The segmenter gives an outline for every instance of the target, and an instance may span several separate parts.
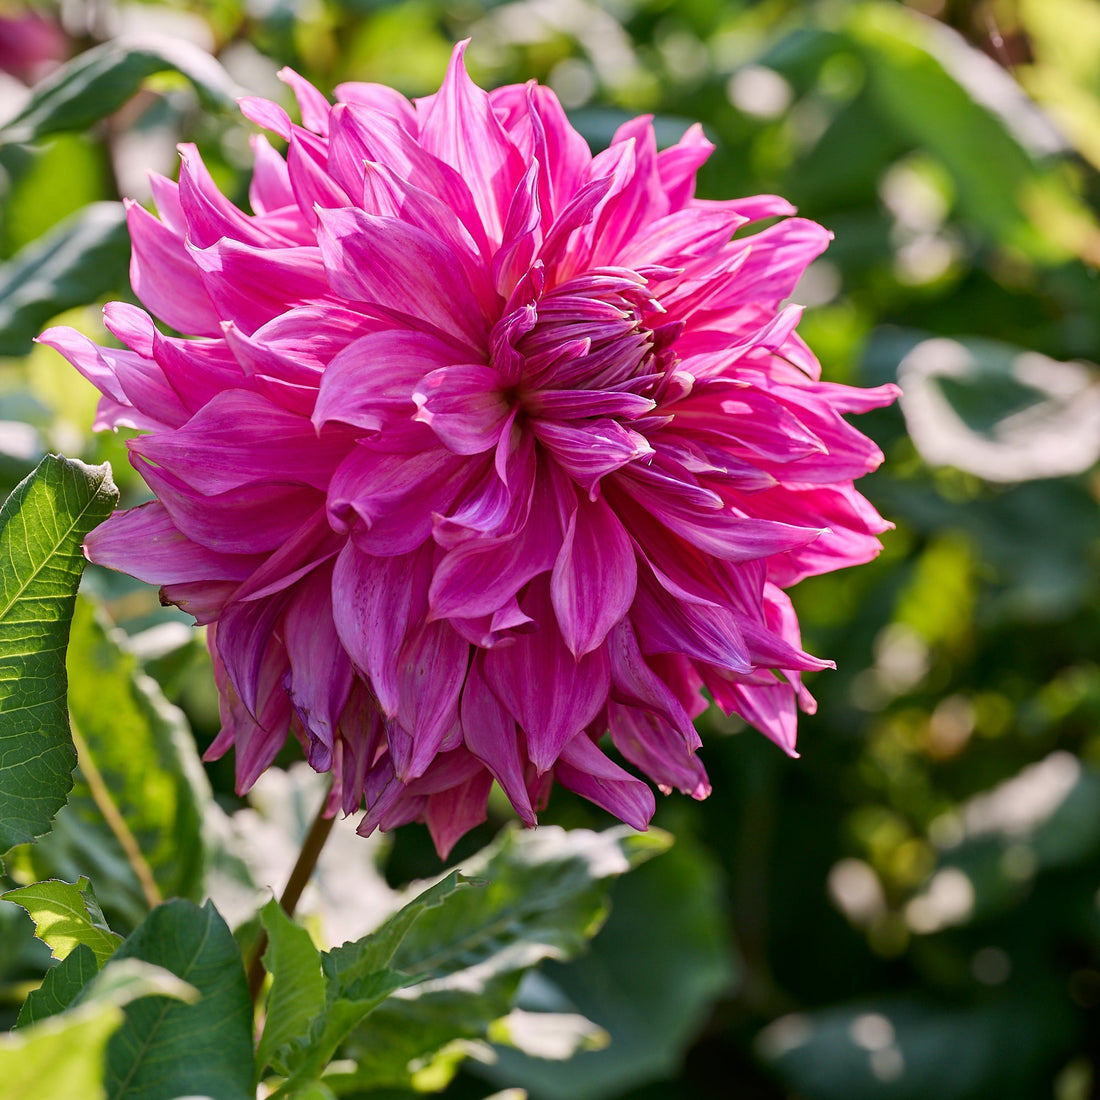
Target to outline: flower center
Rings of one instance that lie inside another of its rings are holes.
[[[627,269],[598,269],[562,283],[505,315],[493,331],[493,363],[523,408],[536,395],[555,390],[626,391],[649,397],[664,375],[676,364],[670,346],[681,326],[661,324],[664,310],[648,289],[645,278]]]

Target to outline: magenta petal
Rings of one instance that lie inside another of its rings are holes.
[[[639,579],[637,596],[632,612],[633,623],[643,654],[680,653],[737,673],[750,673],[754,667],[736,615],[730,608],[691,603],[675,599],[643,575]]]
[[[455,362],[456,351],[429,333],[396,330],[371,333],[350,343],[334,357],[321,378],[313,421],[318,428],[329,422],[338,421],[374,432],[395,421],[412,421],[417,409],[413,397],[418,381],[434,369]]]
[[[285,160],[274,149],[264,135],[254,135],[249,139],[255,160],[255,165],[249,191],[249,201],[254,211],[260,216],[290,205],[294,202],[294,196],[291,188]]]
[[[489,367],[470,364],[442,367],[427,374],[418,382],[413,398],[419,410],[416,419],[428,425],[449,449],[457,454],[478,454],[495,446],[511,410],[501,390],[500,376]]]
[[[409,455],[380,453],[359,445],[337,468],[330,479],[328,501],[330,524],[340,533],[352,532],[356,544],[367,553],[383,555],[403,554],[421,546],[432,530],[433,514],[446,510],[465,483],[477,474],[466,462],[456,462],[450,452],[439,448]]]
[[[676,694],[647,662],[643,656],[634,630],[629,620],[622,620],[613,628],[608,637],[608,649],[611,673],[611,699],[621,704],[627,704],[632,709],[644,709],[662,718],[669,727],[675,730],[681,742],[693,752],[701,743],[690,717]]]
[[[214,495],[198,494],[179,478],[135,456],[134,464],[171,517],[175,526],[191,540],[220,553],[247,554],[269,553],[280,547],[316,512],[323,499],[317,490],[306,487],[289,487],[283,484],[265,484],[251,485]]]
[[[609,704],[609,723],[613,744],[626,759],[658,783],[665,792],[676,789],[698,800],[708,797],[711,789],[705,769],[679,731],[654,711],[613,703]]]
[[[655,810],[655,801],[652,791],[645,783],[632,776],[605,756],[586,734],[582,733],[565,745],[554,769],[555,778],[571,790],[605,809],[634,828],[642,831],[646,830]]]
[[[465,744],[472,754],[481,760],[499,783],[523,821],[530,826],[536,825],[536,819],[525,783],[524,770],[527,755],[521,751],[515,719],[505,709],[485,681],[482,655],[477,655],[471,664],[462,697],[461,719]]]
[[[422,618],[421,602],[427,587],[430,556],[420,552],[391,557],[374,557],[364,554],[349,542],[337,557],[333,577],[333,613],[335,626],[344,647],[359,672],[365,675],[385,713],[392,718],[399,710],[398,657],[410,627]]]
[[[135,294],[150,311],[174,328],[197,335],[214,336],[219,334],[220,318],[193,258],[186,248],[184,241],[136,203],[130,202],[125,206],[132,247],[130,278]]]
[[[563,544],[552,573],[551,590],[554,609],[562,636],[571,652],[580,657],[602,645],[609,630],[628,612],[635,595],[637,572],[634,550],[625,530],[603,498],[592,502],[580,496],[568,523]]]
[[[652,448],[643,436],[611,420],[601,419],[585,422],[582,426],[547,420],[533,421],[532,430],[562,468],[592,495],[596,486],[603,477],[652,452]]]
[[[291,413],[259,395],[241,390],[230,390],[216,396],[186,424],[174,432],[135,439],[131,443],[131,450],[190,483],[198,492],[210,495],[265,481],[325,487],[348,448],[347,439],[335,432],[319,437],[308,418]]]
[[[398,694],[397,722],[409,736],[408,741],[391,738],[390,746],[398,776],[405,782],[422,774],[437,752],[445,735],[457,719],[459,696],[469,663],[470,645],[446,622],[433,622],[424,626],[407,640],[397,663],[396,675]]]
[[[485,770],[464,782],[428,797],[424,817],[440,860],[446,860],[457,840],[486,819],[488,798],[492,784],[492,776]]]
[[[160,585],[214,579],[242,581],[252,574],[263,559],[258,555],[220,553],[191,540],[178,530],[162,504],[154,501],[123,512],[117,512],[87,536],[84,546],[89,560],[105,567],[125,572],[149,583]]]
[[[496,116],[488,95],[471,81],[465,70],[463,59],[467,42],[456,44],[443,84],[420,119],[420,140],[425,150],[457,169],[469,185],[486,231],[493,240],[500,241],[508,203],[524,170],[523,163]]]
[[[288,67],[284,67],[278,71],[278,77],[293,90],[299,106],[303,124],[306,128],[323,135],[328,133],[328,123],[331,107],[327,100],[310,82]]]
[[[460,347],[464,344],[471,350],[465,358],[479,358],[487,343],[487,329],[477,300],[461,276],[461,264],[450,249],[425,231],[394,218],[375,217],[355,209],[319,211],[321,231],[318,237],[331,284],[336,293],[366,304],[386,316],[398,317],[436,335],[453,338]]]
[[[331,766],[338,719],[348,700],[353,682],[351,664],[337,634],[333,616],[331,569],[326,567],[315,571],[297,586],[284,618],[283,634],[290,667],[287,686],[290,699],[303,725],[317,749],[309,754],[311,766],[320,771],[327,771]]]
[[[602,648],[577,659],[569,651],[557,627],[549,597],[548,584],[533,583],[521,605],[538,626],[533,632],[517,636],[513,645],[487,651],[484,660],[485,678],[492,690],[526,732],[530,759],[541,774],[552,768],[564,745],[594,719],[606,699],[610,676],[607,654]]]
[[[226,238],[201,249],[192,249],[190,253],[201,274],[202,281],[211,297],[217,301],[221,316],[251,333],[294,306],[326,296],[330,291],[319,250],[314,247],[259,248]]]

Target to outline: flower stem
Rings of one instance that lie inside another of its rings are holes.
[[[293,915],[300,897],[312,874],[325,843],[334,825],[335,816],[325,816],[325,809],[329,799],[326,793],[301,847],[296,861],[280,899],[280,904],[288,917]],[[262,959],[268,943],[267,932],[261,928],[259,935],[250,955],[247,970],[250,993],[254,1005],[257,1001],[263,984],[265,973]]]

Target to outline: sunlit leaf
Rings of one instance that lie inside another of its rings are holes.
[[[115,951],[123,939],[108,928],[87,879],[82,877],[75,885],[57,880],[46,881],[9,891],[2,897],[24,907],[36,925],[36,935],[50,947],[55,958],[63,960],[81,944],[91,948],[100,967]]]
[[[0,575],[0,853],[46,832],[72,785],[71,773],[75,758],[68,726],[66,706],[65,652],[76,589],[84,563],[79,547],[85,534],[110,514],[118,497],[107,466],[93,467],[49,455],[16,489],[0,511],[0,557],[5,563]]]
[[[81,753],[74,788],[49,837],[12,855],[13,866],[39,879],[48,875],[67,878],[86,870],[100,886],[100,899],[116,927],[127,930],[135,926],[158,898],[176,896],[200,900],[205,862],[202,810],[210,802],[210,790],[183,714],[165,700],[156,682],[142,673],[121,632],[107,627],[91,602],[79,598],[73,617],[68,659],[70,715]]]

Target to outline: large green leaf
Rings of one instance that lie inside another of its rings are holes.
[[[337,1091],[361,1085],[441,1087],[459,1059],[450,1045],[456,1040],[484,1040],[492,1023],[509,1013],[523,973],[547,958],[565,960],[580,954],[607,917],[607,882],[669,847],[670,837],[656,830],[641,835],[623,827],[600,833],[541,826],[537,831],[506,830],[492,846],[461,869],[485,886],[454,895],[441,907],[424,914],[409,931],[393,958],[394,967],[423,979],[387,999],[353,1035],[345,1052],[359,1063],[356,1073],[325,1078]],[[442,1063],[433,1066],[432,1056],[441,1051]]]
[[[17,488],[0,511],[0,716],[0,853],[46,832],[71,787],[75,756],[69,732],[66,705],[65,652],[76,589],[84,564],[79,548],[86,533],[110,514],[118,497],[107,465],[95,467],[49,455]]]
[[[207,106],[232,109],[240,90],[216,60],[200,48],[184,39],[145,35],[115,38],[81,54],[36,86],[27,105],[0,130],[0,143],[32,141],[57,132],[81,130],[114,112],[139,90],[144,80],[155,73],[174,71],[188,78]]]
[[[0,356],[21,356],[31,350],[33,338],[47,322],[68,308],[89,303],[109,291],[125,285],[130,251],[124,206],[116,202],[93,202],[54,226],[48,233],[21,249],[13,258],[0,266]]]
[[[545,987],[522,987],[519,1003],[550,1001],[556,996],[608,1031],[611,1041],[602,1049],[583,1051],[568,1060],[551,1060],[537,1053],[500,1049],[498,1063],[487,1071],[501,1083],[524,1085],[542,1100],[577,1100],[618,1095],[632,1085],[674,1075],[685,1053],[719,997],[732,991],[736,965],[727,939],[728,917],[722,899],[722,883],[716,866],[698,846],[682,835],[670,852],[614,884],[611,916],[584,957],[567,966],[549,965],[544,976]]]
[[[183,1095],[203,1095],[215,1100],[244,1100],[252,1096],[252,1012],[241,954],[227,926],[210,902],[201,908],[183,900],[172,900],[156,908],[117,951],[115,959],[138,959],[166,969],[198,990],[202,998],[194,1005],[152,996],[126,1007],[126,1021],[108,1044],[106,1079],[111,1100],[170,1100]]]
[[[80,945],[91,947],[99,967],[114,953],[122,941],[120,936],[109,929],[87,879],[82,877],[75,885],[57,880],[46,881],[9,891],[2,897],[24,907],[35,923],[37,936],[50,947],[55,958],[63,960]]]
[[[159,897],[179,896],[200,900],[204,867],[203,810],[210,800],[209,787],[183,713],[166,701],[156,682],[142,672],[121,631],[108,628],[89,601],[79,599],[73,616],[68,658],[69,708],[81,755],[74,788],[49,837],[12,855],[12,865],[26,876],[72,878],[87,872],[101,886],[100,899],[115,928],[133,929]]]

